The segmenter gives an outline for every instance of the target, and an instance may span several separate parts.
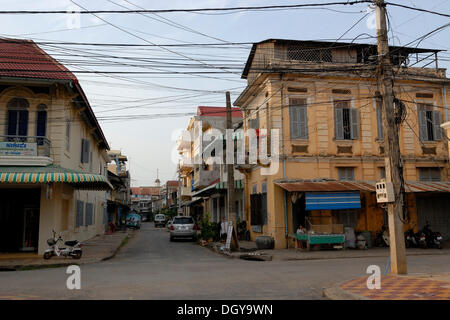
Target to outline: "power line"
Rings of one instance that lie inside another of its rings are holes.
[[[217,12],[228,11],[240,11],[244,10],[246,11],[250,10],[254,11],[261,10],[284,9],[295,9],[313,7],[320,7],[342,5],[352,5],[364,3],[371,3],[374,1],[366,0],[359,0],[355,1],[336,2],[320,3],[299,4],[289,5],[280,5],[258,6],[225,7],[207,8],[196,8],[174,9],[151,9],[129,10],[88,10],[80,6],[84,11],[51,10],[45,10],[41,11],[35,10],[6,10],[0,11],[0,14],[106,14],[118,14],[153,13],[166,13],[187,12],[185,13],[194,12],[206,12],[213,11]]]
[[[398,7],[399,7],[416,11],[433,14],[446,17],[450,17],[450,14],[443,13],[429,10],[421,8],[413,7],[396,3],[388,2],[387,2],[384,4]]]

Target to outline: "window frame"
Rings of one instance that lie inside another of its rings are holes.
[[[286,97],[287,101],[286,102],[288,107],[289,113],[289,131],[291,140],[309,140],[308,110],[308,106],[311,105],[311,99],[309,95],[305,94],[291,94]],[[298,134],[294,134],[293,122],[293,118],[294,112],[299,112],[298,115],[299,117],[303,116],[300,114],[303,113],[304,119],[304,126],[302,129],[301,124],[302,122],[300,118],[296,121],[298,127]],[[304,105],[296,104],[291,104],[291,100],[295,99],[303,99],[305,103]]]
[[[355,167],[337,167],[338,171],[338,180],[341,181],[356,181],[355,178]],[[349,171],[353,172],[352,173],[351,175],[351,179],[348,179],[348,173],[346,172],[344,178],[341,174],[342,170]],[[353,170],[350,170],[351,169]]]
[[[346,96],[335,96],[335,95],[330,98],[331,102],[331,106],[333,110],[334,138],[337,141],[351,141],[360,139],[360,120],[359,122],[360,113],[358,108],[355,108],[354,102],[354,98],[352,95]],[[338,114],[337,109],[349,109],[349,130],[350,138],[345,138],[344,128],[343,114],[341,119],[337,118]],[[338,120],[342,120],[342,136],[338,135]],[[348,107],[336,106],[336,102],[344,101],[348,102]]]

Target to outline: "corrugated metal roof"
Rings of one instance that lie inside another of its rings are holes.
[[[278,185],[284,189],[290,192],[305,192],[322,191],[326,192],[339,191],[375,191],[374,186],[363,182],[333,181],[289,181],[287,182],[274,182]]]
[[[296,181],[289,180],[287,181],[276,181],[275,184],[290,192],[312,192],[316,191],[321,192],[344,191],[364,191],[375,192],[375,185],[376,181],[347,181],[313,180],[315,181],[310,180]],[[450,192],[450,182],[430,182],[406,181],[405,191],[413,193],[422,192]]]

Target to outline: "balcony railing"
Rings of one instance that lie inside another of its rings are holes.
[[[44,137],[30,136],[4,135],[0,135],[0,156],[24,156],[35,157],[39,156],[46,157],[50,157],[50,147],[51,143],[50,140]]]

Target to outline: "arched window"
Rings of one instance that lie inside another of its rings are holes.
[[[36,131],[37,141],[38,145],[43,145],[46,135],[47,114],[46,108],[47,109],[46,105],[42,104],[40,104],[37,109],[36,126]]]
[[[9,101],[7,105],[8,111],[8,125],[7,130],[8,140],[16,140],[25,141],[28,134],[28,112],[29,104],[27,100],[23,98],[14,98]]]

